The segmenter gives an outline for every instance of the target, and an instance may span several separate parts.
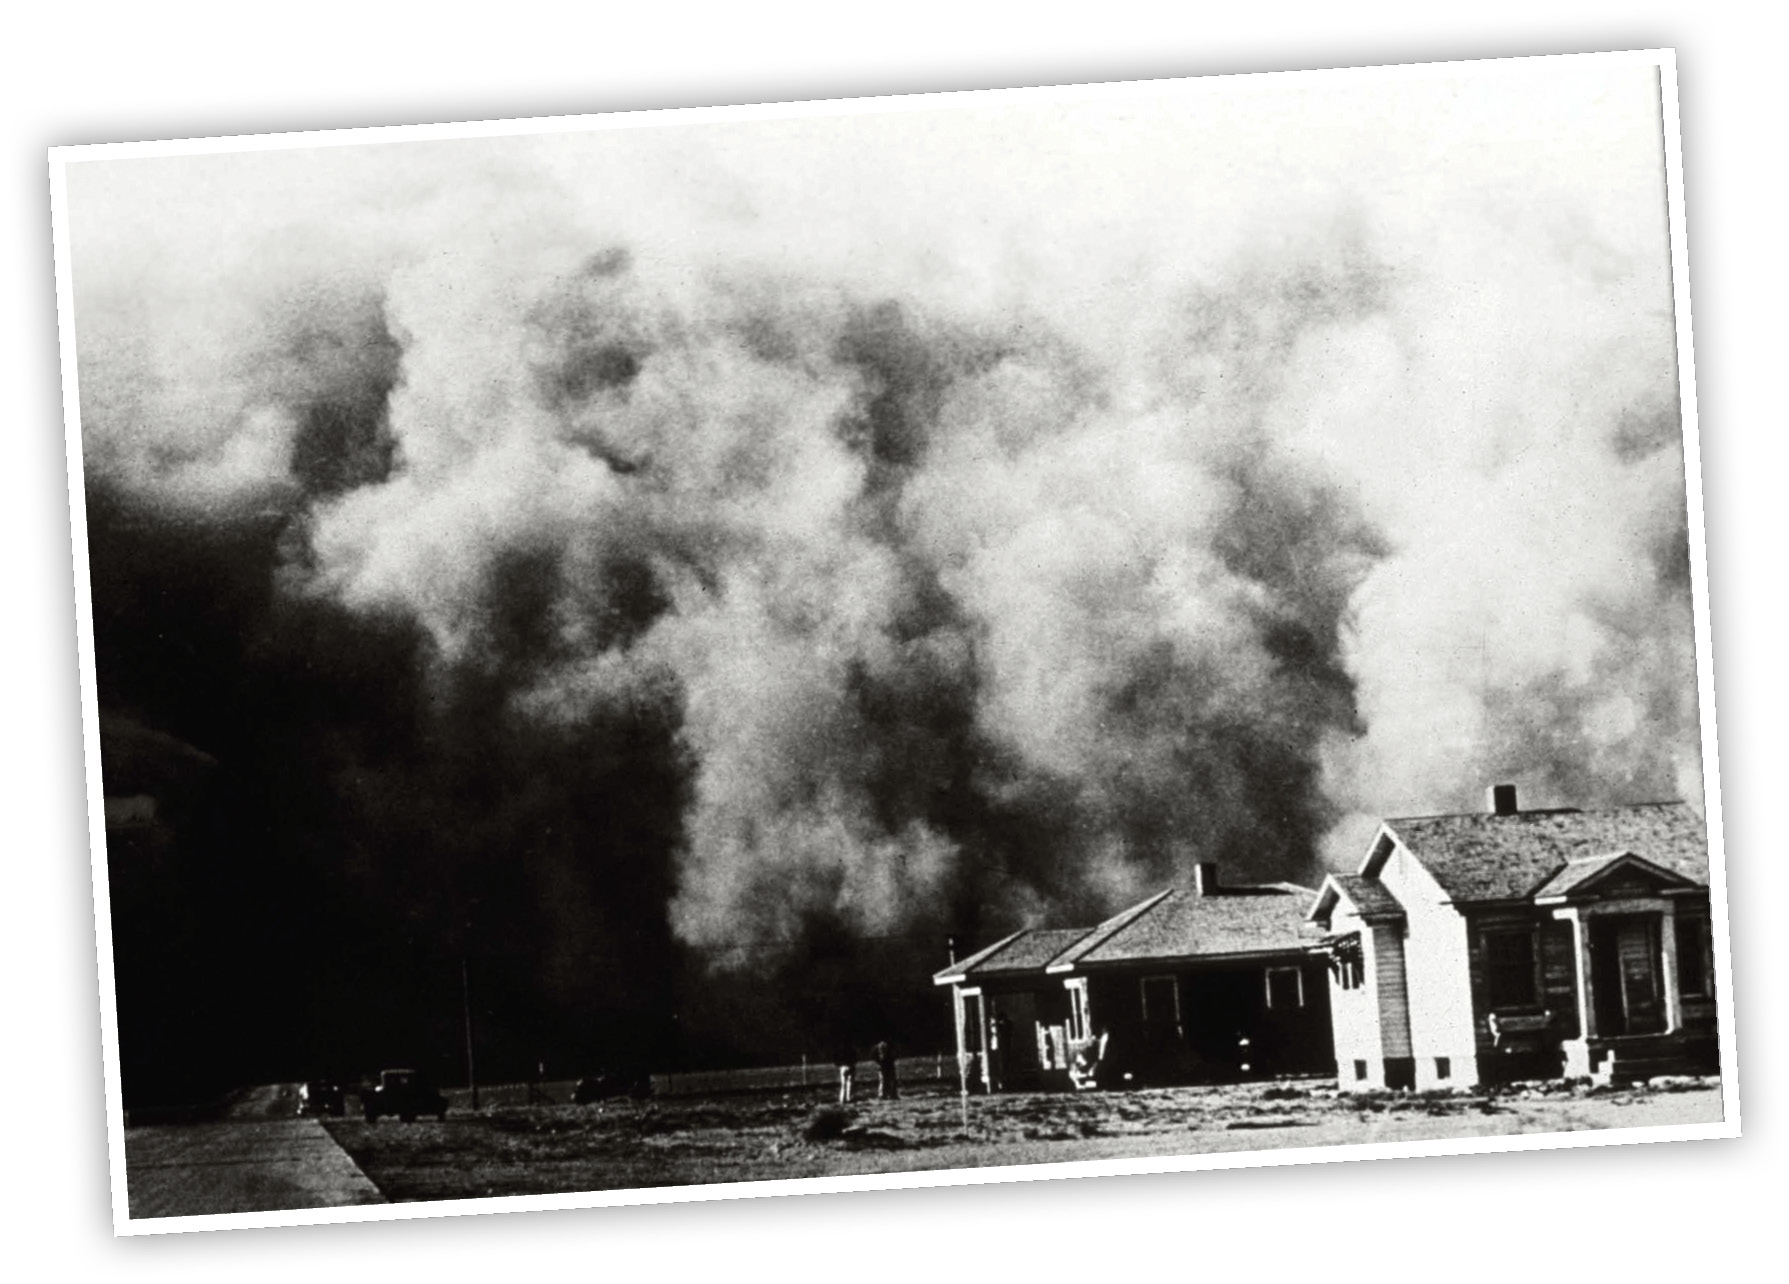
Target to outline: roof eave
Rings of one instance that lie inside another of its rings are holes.
[[[1362,877],[1375,877],[1390,856],[1392,850],[1397,846],[1402,844],[1402,840],[1391,826],[1390,821],[1382,821],[1367,855],[1356,873]]]
[[[1333,876],[1327,876],[1318,890],[1312,907],[1303,918],[1305,922],[1326,924],[1331,916],[1338,901],[1347,899]]]
[[[1540,903],[1533,896],[1475,898],[1451,895],[1443,903],[1452,905],[1456,910],[1512,909],[1530,906]]]
[[[953,964],[943,971],[933,974],[934,985],[955,983],[948,978],[967,979],[967,975],[979,964],[992,957],[1024,934],[1029,929],[1020,929],[1000,939],[988,946]]]
[[[1608,898],[1597,895],[1594,891],[1582,892],[1575,888],[1566,892],[1543,897],[1537,896],[1526,902],[1538,906],[1554,907],[1578,904],[1592,904],[1599,900]],[[1643,895],[1640,899],[1651,897],[1670,899],[1687,899],[1706,894],[1709,889],[1699,885],[1692,884],[1687,886],[1662,887]]]
[[[1126,959],[1082,960],[1076,965],[1092,971],[1109,970],[1131,966],[1236,961],[1303,955],[1313,942],[1301,941],[1297,943],[1267,949],[1213,953],[1140,956]]]

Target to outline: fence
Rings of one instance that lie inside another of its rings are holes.
[[[828,1060],[785,1066],[667,1073],[651,1075],[655,1094],[668,1096],[701,1095],[798,1090],[802,1088],[836,1088],[838,1081],[837,1066]],[[955,1054],[897,1058],[897,1079],[903,1088],[948,1085],[954,1092],[959,1078]],[[858,1087],[875,1084],[876,1068],[874,1062],[864,1061],[855,1064]]]
[[[837,1068],[829,1059],[781,1066],[652,1073],[650,1077],[655,1097],[684,1097],[812,1090],[836,1091],[838,1079]],[[478,1085],[480,1106],[523,1106],[533,1104],[564,1104],[571,1101],[577,1080],[562,1079],[536,1083]],[[958,1069],[954,1053],[897,1058],[897,1077],[903,1090],[958,1090]],[[858,1091],[874,1091],[876,1071],[873,1061],[863,1061],[856,1064]],[[464,1087],[445,1090],[451,1107],[458,1110],[470,1109],[471,1091]]]

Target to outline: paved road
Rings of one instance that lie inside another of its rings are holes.
[[[197,1124],[135,1127],[125,1133],[128,1199],[133,1219],[217,1213],[272,1211],[381,1203],[386,1199],[316,1119],[232,1120]]]

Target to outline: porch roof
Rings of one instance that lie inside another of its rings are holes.
[[[1607,876],[1614,876],[1618,869],[1627,869],[1629,879],[1638,876],[1643,882],[1663,889],[1693,887],[1693,883],[1676,873],[1662,868],[1630,852],[1613,852],[1596,856],[1576,858],[1534,893],[1535,900],[1564,900],[1574,892],[1592,888]]]
[[[1391,819],[1383,826],[1422,863],[1454,902],[1529,900],[1578,859],[1629,852],[1700,887],[1708,884],[1708,858],[1705,823],[1693,810],[1679,801],[1588,811],[1566,810],[1518,812],[1506,815],[1484,813]],[[1376,857],[1370,857],[1362,874],[1377,873]]]

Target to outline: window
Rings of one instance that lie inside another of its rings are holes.
[[[1294,966],[1266,969],[1266,1003],[1269,1008],[1299,1008],[1303,1006],[1302,972]]]
[[[1534,934],[1531,930],[1489,931],[1483,938],[1487,1005],[1494,1009],[1538,1006],[1538,988]]]
[[[1709,924],[1703,920],[1681,917],[1676,918],[1676,942],[1679,991],[1683,997],[1705,998],[1711,995],[1709,959]]]
[[[1082,1041],[1092,1036],[1088,1006],[1088,992],[1085,980],[1070,981],[1067,987],[1070,1000],[1070,1037]]]
[[[1361,939],[1357,932],[1332,941],[1329,946],[1330,965],[1340,988],[1345,991],[1358,990],[1364,986],[1364,962]]]
[[[1354,1077],[1356,1081],[1364,1081],[1367,1077],[1368,1069],[1368,1065],[1366,1061],[1357,1059],[1353,1061]]]
[[[1435,1062],[1437,1080],[1448,1080],[1451,1076],[1451,1059],[1446,1057],[1436,1057]]]
[[[1177,1023],[1179,1019],[1178,990],[1176,979],[1172,976],[1145,978],[1142,982],[1142,1005],[1145,1022]]]

